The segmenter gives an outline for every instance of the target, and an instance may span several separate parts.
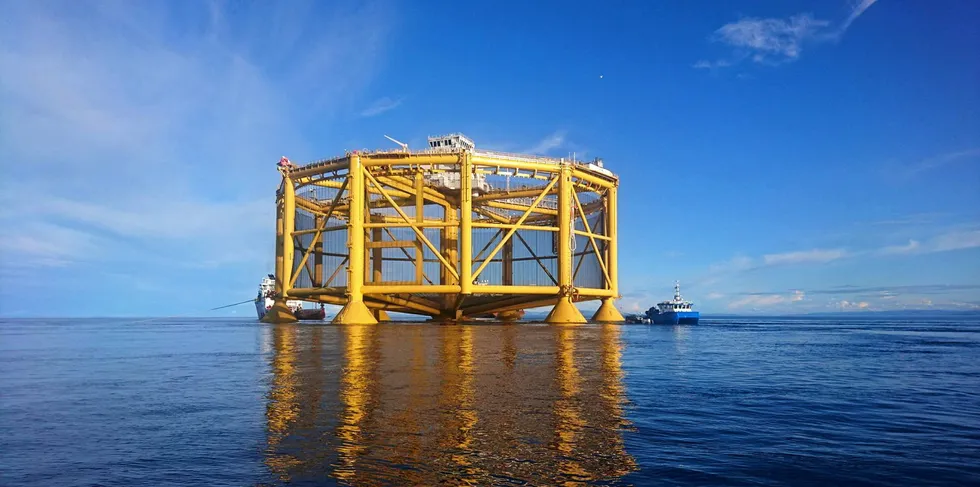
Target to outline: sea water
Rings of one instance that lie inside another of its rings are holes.
[[[697,326],[508,324],[335,326],[327,324],[266,325],[249,320],[32,319],[0,321],[0,486],[327,485],[967,485],[980,483],[980,324],[977,320],[705,319]]]

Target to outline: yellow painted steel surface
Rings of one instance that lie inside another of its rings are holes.
[[[548,321],[568,323],[585,322],[574,302],[602,299],[602,321],[621,320],[611,301],[618,297],[616,206],[617,177],[589,163],[467,149],[450,150],[357,152],[300,167],[281,167],[282,181],[278,196],[276,262],[277,290],[282,297],[345,306],[334,322],[348,324],[371,324],[388,311],[411,313],[443,320],[506,316],[525,308],[555,305]]]

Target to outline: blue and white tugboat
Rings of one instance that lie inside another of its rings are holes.
[[[693,303],[683,300],[680,293],[679,286],[679,282],[675,282],[675,293],[672,301],[667,301],[661,302],[647,310],[646,315],[653,324],[697,324],[699,319],[699,312],[692,310]]]

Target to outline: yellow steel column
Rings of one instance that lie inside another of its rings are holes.
[[[618,252],[617,247],[618,243],[617,224],[617,189],[615,185],[609,188],[606,198],[606,234],[610,238],[607,242],[606,262],[609,276],[608,288],[613,292],[613,296],[618,300]],[[609,322],[622,322],[626,320],[613,304],[613,298],[604,298],[601,305],[592,317],[592,321]]]
[[[452,266],[456,266],[458,261],[457,254],[459,228],[457,225],[457,216],[455,207],[447,205],[444,208],[445,213],[444,220],[447,226],[443,227],[440,245],[440,250],[448,263]],[[447,285],[453,285],[457,283],[454,277],[445,266],[440,266],[440,284]],[[452,310],[456,300],[456,295],[452,294],[443,294],[443,311]]]
[[[607,234],[610,238],[608,245],[608,259],[607,264],[610,281],[609,286],[615,296],[619,297],[618,290],[618,225],[617,221],[618,217],[617,200],[618,196],[617,186],[612,186],[608,192],[608,203],[609,207],[608,218]]]
[[[277,296],[282,296],[284,291],[283,274],[283,241],[284,237],[283,230],[283,200],[281,195],[277,195],[276,231],[275,250],[275,274],[276,278],[275,289]],[[285,182],[285,177],[283,181]]]
[[[365,180],[362,163],[359,154],[355,153],[349,156],[349,167],[348,172],[350,196],[348,227],[348,241],[349,253],[348,270],[347,303],[334,319],[332,323],[341,324],[376,324],[377,320],[363,301],[362,291],[366,269],[364,256]]]
[[[287,296],[290,290],[290,282],[292,281],[293,267],[295,265],[294,256],[295,245],[292,233],[295,229],[295,189],[292,180],[286,177],[283,182],[283,275],[282,279],[283,283],[283,296]]]
[[[278,205],[277,220],[276,261],[276,296],[272,308],[268,310],[261,320],[267,323],[286,323],[298,321],[286,303],[285,299],[289,291],[289,284],[294,263],[293,253],[294,245],[292,234],[294,229],[295,213],[295,191],[292,180],[284,173],[282,184],[283,191]]]
[[[375,285],[381,285],[383,278],[382,272],[383,264],[383,253],[384,249],[379,247],[374,247],[371,253],[371,283]],[[390,317],[384,309],[371,310],[373,316],[378,322],[385,321],[390,321]],[[383,228],[371,228],[372,242],[381,242],[383,239]],[[370,216],[367,217],[371,220]]]
[[[551,323],[586,323],[585,318],[572,301],[572,295],[574,290],[572,269],[573,265],[572,245],[574,219],[572,190],[574,191],[571,179],[571,167],[563,162],[559,174],[558,249],[559,283],[560,290],[558,299],[555,306],[544,321]]]
[[[472,251],[472,169],[469,152],[464,152],[461,157],[460,178],[460,274],[461,294],[468,295],[472,293],[473,282]]]
[[[423,174],[420,169],[415,175],[415,192],[416,222],[420,227],[424,222],[424,183]],[[415,244],[415,284],[422,285],[424,278],[424,246],[420,238],[416,235]]]

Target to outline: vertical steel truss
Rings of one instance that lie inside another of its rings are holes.
[[[619,180],[594,173],[581,166],[563,161],[526,160],[463,151],[454,153],[355,153],[330,161],[281,171],[283,179],[278,196],[276,262],[277,287],[282,297],[344,306],[335,323],[375,323],[380,311],[397,311],[447,319],[460,319],[555,304],[549,322],[584,322],[573,302],[601,299],[600,318],[621,319],[610,302],[618,296],[617,270],[616,193]],[[493,175],[505,170],[538,183],[536,187],[473,193],[474,174]],[[514,284],[514,266],[530,260],[551,283],[544,285]],[[587,287],[574,285],[586,259],[597,261],[602,285]],[[546,256],[524,238],[532,232],[547,232],[557,239],[554,253]],[[412,264],[412,279],[400,281],[385,280],[385,262]],[[459,188],[445,188],[426,183],[426,174],[459,173]],[[333,189],[329,203],[296,195],[304,187]],[[325,252],[326,239],[346,236],[346,255]],[[500,283],[488,284],[479,281],[493,263],[502,267]],[[474,256],[473,234],[483,229],[496,231]],[[297,212],[313,216],[314,227],[296,230]],[[324,269],[324,256],[344,257],[336,267]],[[413,240],[396,238],[395,229],[411,229]],[[588,239],[584,249],[574,249],[577,235]],[[427,229],[438,230],[441,236],[436,242],[425,233]],[[438,275],[426,271],[426,264],[438,264]],[[345,269],[346,283],[333,285]],[[515,248],[527,255],[515,258]],[[384,251],[393,248],[396,258]]]

